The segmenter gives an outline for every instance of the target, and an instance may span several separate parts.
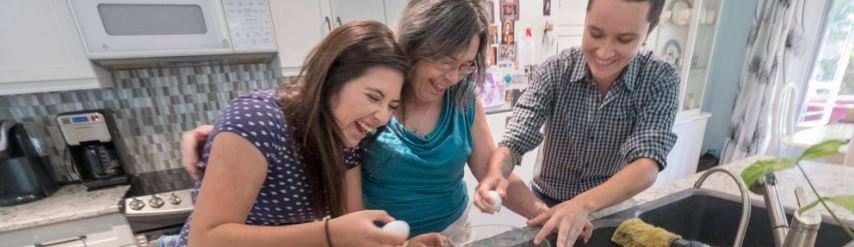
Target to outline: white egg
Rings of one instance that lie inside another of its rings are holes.
[[[407,236],[408,239],[410,229],[409,224],[404,221],[399,220],[395,220],[395,221],[390,222],[382,227],[383,230],[394,233],[399,233]]]
[[[489,197],[492,202],[493,202],[491,206],[495,211],[497,211],[501,208],[502,202],[502,200],[498,193],[495,191],[489,191],[488,194]]]

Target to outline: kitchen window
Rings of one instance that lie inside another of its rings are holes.
[[[806,85],[802,105],[797,123],[798,128],[821,126],[835,123],[841,120],[849,110],[854,114],[854,51],[854,0],[833,0],[833,5],[826,16],[827,22],[823,38],[812,70],[812,74]]]

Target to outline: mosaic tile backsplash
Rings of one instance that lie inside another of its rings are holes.
[[[0,96],[0,119],[13,119],[18,122],[33,123],[43,127],[48,135],[44,141],[51,165],[57,173],[58,180],[64,182],[71,181],[66,172],[70,162],[63,162],[64,141],[55,119],[58,113],[105,108],[113,109],[118,129],[130,155],[129,173],[139,173],[181,167],[179,145],[181,132],[202,124],[211,124],[231,99],[258,90],[276,87],[280,80],[275,75],[273,67],[269,64],[230,64],[226,65],[204,65],[180,67],[121,70],[113,72],[114,87],[101,89],[43,93]]]

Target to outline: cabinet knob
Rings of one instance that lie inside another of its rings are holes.
[[[327,16],[326,18],[325,16],[325,21],[327,25],[328,29],[328,31],[332,32],[330,31],[332,30],[330,18]]]
[[[135,197],[134,197],[129,204],[129,207],[133,210],[140,210],[145,207],[145,203],[141,200],[140,200]]]
[[[153,208],[158,208],[162,207],[165,203],[163,199],[160,198],[155,195],[152,195],[152,197],[149,201],[149,205]]]
[[[342,24],[341,17],[339,16],[337,17],[336,18],[337,22],[338,22],[339,27],[343,25]]]

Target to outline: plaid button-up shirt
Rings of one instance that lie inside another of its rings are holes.
[[[655,160],[661,170],[666,167],[666,158],[678,137],[671,131],[678,110],[679,78],[674,67],[660,60],[655,59],[650,51],[641,51],[629,64],[612,86],[604,98],[589,75],[585,57],[577,47],[565,50],[543,63],[514,108],[512,118],[499,145],[510,149],[516,161],[521,160],[521,155],[531,150],[544,141],[535,165],[533,185],[547,196],[564,201],[603,183],[632,161],[643,157]],[[544,133],[539,132],[544,123]]]

